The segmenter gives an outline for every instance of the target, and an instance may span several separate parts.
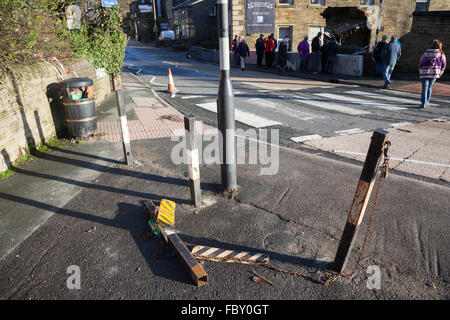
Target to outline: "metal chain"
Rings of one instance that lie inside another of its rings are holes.
[[[361,247],[358,259],[350,274],[339,273],[328,271],[323,271],[326,277],[325,281],[322,277],[317,276],[317,271],[315,276],[304,273],[296,272],[297,271],[284,270],[274,266],[268,260],[256,263],[248,260],[237,258],[209,258],[195,254],[192,254],[195,258],[207,260],[213,260],[227,262],[249,263],[261,265],[280,273],[288,274],[305,278],[314,282],[327,286],[339,277],[349,278],[350,279],[354,277],[361,263],[369,238],[378,201],[383,179],[387,176],[389,168],[389,150],[391,145],[391,141],[386,141],[384,145],[384,160],[381,169],[381,173],[379,179],[370,217],[367,230],[362,247]]]

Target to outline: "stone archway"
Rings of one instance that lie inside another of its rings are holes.
[[[362,11],[355,7],[328,7],[321,15],[325,18],[326,22],[325,33],[328,36],[333,36],[336,38],[337,42],[343,45],[354,47],[363,47],[370,44],[371,31],[368,27],[366,14]]]

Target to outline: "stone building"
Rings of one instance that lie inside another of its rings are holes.
[[[189,0],[181,2],[174,0],[168,0],[173,1],[171,25],[178,39],[189,39],[190,43],[209,42],[214,46],[218,44],[217,35],[218,26],[216,10],[215,0]]]
[[[381,0],[275,0],[275,28],[274,32],[275,38],[281,39],[286,35],[291,41],[290,49],[295,51],[297,45],[305,35],[309,36],[310,41],[320,30],[327,35],[334,35],[349,48],[363,47],[375,42],[377,31],[377,25]],[[422,11],[450,10],[450,0],[382,0],[379,35],[388,35],[397,34],[401,39],[411,31],[413,12]],[[231,0],[231,17],[230,35],[246,35],[247,42],[253,45],[260,33],[247,34],[245,27],[245,0]]]

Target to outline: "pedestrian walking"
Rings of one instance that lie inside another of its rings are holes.
[[[241,40],[240,44],[238,46],[238,51],[240,59],[240,66],[242,71],[246,70],[245,69],[245,58],[248,56],[250,56],[250,51],[248,45],[247,45],[244,37],[242,37]]]
[[[277,69],[280,69],[281,71],[285,71],[287,60],[288,45],[288,41],[289,40],[285,39],[280,43],[280,46],[278,52],[278,56]]]
[[[235,35],[235,37],[233,41],[232,42],[232,52],[234,53],[235,61],[236,65],[239,66],[240,64],[240,62],[238,50],[238,46],[240,42],[241,39],[240,38],[238,35]]]
[[[397,41],[398,37],[397,35],[393,35],[390,40],[389,44],[385,45],[381,55],[383,63],[383,78],[385,82],[383,89],[388,89],[391,84],[391,77],[396,64],[399,59],[401,55],[401,48]]]
[[[332,38],[330,42],[328,43],[327,48],[327,58],[326,73],[330,73],[330,75],[333,71],[333,67],[335,62],[336,62],[337,58],[338,45],[337,44],[335,38]]]
[[[326,66],[327,68],[328,56],[328,45],[329,41],[328,38],[324,37],[324,42],[320,49],[321,57],[321,67],[322,65],[321,72],[323,73],[327,73]]]
[[[442,42],[439,40],[432,40],[431,48],[425,51],[420,60],[419,67],[419,71],[420,77],[422,81],[421,104],[420,108],[426,108],[431,98],[432,91],[432,87],[438,78],[440,78],[444,72],[446,68],[446,57],[442,49]]]
[[[319,32],[316,37],[313,38],[311,45],[312,52],[311,54],[312,62],[311,67],[311,71],[315,74],[319,73],[321,70],[321,56],[320,52],[321,44],[321,38],[322,34],[323,33]]]
[[[260,36],[256,41],[255,45],[257,57],[257,66],[258,68],[263,66],[262,63],[264,56],[265,49],[264,36],[263,34],[260,34]]]
[[[387,36],[385,35],[383,35],[382,40],[377,43],[372,53],[372,56],[376,64],[376,75],[381,75],[383,71],[383,63],[381,55],[383,49],[386,44]]]
[[[274,41],[270,35],[267,39],[264,39],[265,47],[265,58],[266,66],[270,68],[273,64],[273,60],[275,44]]]
[[[307,67],[310,51],[308,40],[308,36],[305,36],[303,40],[298,45],[297,49],[299,56],[300,61],[299,70],[303,72],[307,71]]]

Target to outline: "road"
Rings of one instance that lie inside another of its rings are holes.
[[[235,96],[236,128],[279,129],[279,144],[287,147],[324,152],[326,156],[363,161],[367,149],[372,129],[383,128],[390,132],[395,146],[392,148],[393,166],[399,173],[440,183],[450,183],[450,160],[447,155],[450,151],[450,145],[445,138],[449,135],[450,103],[446,96],[434,95],[430,104],[426,109],[419,109],[420,93],[395,90],[387,90],[362,85],[334,83],[253,71],[242,71],[237,68],[232,68],[231,75]],[[189,59],[184,52],[174,52],[167,48],[158,48],[148,45],[130,41],[126,51],[125,64],[128,70],[152,87],[164,98],[184,114],[194,114],[206,124],[217,127],[217,109],[216,102],[219,78],[218,65],[211,63]],[[168,71],[170,67],[177,91],[172,97],[167,93]]]

